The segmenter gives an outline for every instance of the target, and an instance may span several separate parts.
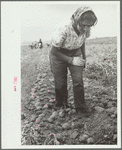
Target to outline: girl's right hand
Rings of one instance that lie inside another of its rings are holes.
[[[80,66],[84,66],[85,62],[85,60],[81,57],[73,57],[72,65]]]

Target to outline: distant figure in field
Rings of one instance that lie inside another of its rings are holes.
[[[35,49],[39,48],[38,47],[38,42],[36,40],[34,44],[35,45]]]
[[[41,38],[38,43],[38,47],[41,48],[43,47],[43,44]]]
[[[32,42],[31,46],[30,44],[31,49],[36,48],[34,49],[38,48],[38,42],[36,41],[34,42]]]
[[[34,47],[34,45],[32,41],[31,45],[29,45],[31,48],[32,50]]]

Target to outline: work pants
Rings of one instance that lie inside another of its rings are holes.
[[[80,66],[73,65],[66,62],[60,59],[55,56],[50,52],[49,56],[50,60],[50,63],[51,71],[53,74],[54,75],[55,91],[56,104],[59,106],[63,106],[68,104],[67,99],[68,99],[67,82],[67,72],[68,74],[67,68],[69,68],[71,75],[73,83],[74,100],[75,108],[81,108],[85,107],[84,91],[83,76],[83,71],[84,67]],[[76,50],[70,50],[60,49],[59,51],[66,55],[70,57],[78,56],[81,55],[81,51],[80,49]]]

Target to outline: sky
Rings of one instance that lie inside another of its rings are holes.
[[[96,26],[92,28],[91,37],[89,38],[108,37],[117,36],[118,25],[117,23],[119,14],[119,7],[118,2],[114,2],[110,1],[106,2],[102,1],[94,2],[77,1],[79,2],[27,2],[21,3],[21,40],[22,42],[27,41],[38,41],[40,37],[42,40],[46,41],[50,40],[55,29],[57,24],[61,21],[65,21],[70,19],[71,15],[75,12],[78,7],[83,6],[88,6],[92,8],[96,15],[98,19],[98,22]]]

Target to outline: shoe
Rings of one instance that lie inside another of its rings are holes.
[[[70,105],[66,104],[67,105],[62,106],[67,109],[68,108],[73,108],[71,109],[75,108]]]
[[[88,111],[87,108],[76,108],[76,112],[78,115],[79,116],[83,117],[87,117],[91,115]]]
[[[62,105],[55,104],[55,106],[54,104],[52,108],[55,110],[58,110],[64,106]]]

